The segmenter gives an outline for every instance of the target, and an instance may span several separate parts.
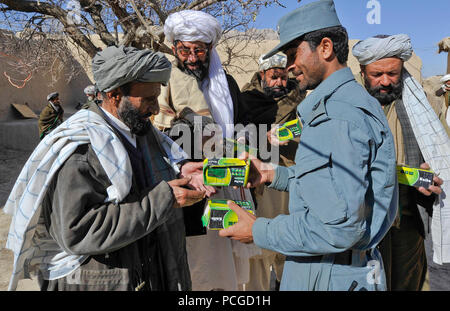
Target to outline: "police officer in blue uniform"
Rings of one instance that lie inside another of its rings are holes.
[[[298,108],[298,116],[303,125],[303,131],[295,159],[296,165],[289,167],[275,166],[253,159],[248,187],[264,183],[277,190],[289,192],[289,215],[280,215],[272,219],[256,218],[229,201],[229,205],[239,216],[238,224],[223,230],[219,234],[245,243],[252,242],[263,248],[279,252],[287,256],[282,277],[280,290],[336,290],[341,291],[386,290],[386,281],[380,254],[376,247],[393,223],[398,208],[395,154],[392,135],[381,107],[355,80],[351,71],[346,64],[349,50],[347,32],[338,19],[333,0],[320,0],[301,7],[284,16],[279,22],[280,44],[265,56],[269,57],[278,51],[283,51],[288,57],[288,70],[294,74],[302,90],[313,90]]]

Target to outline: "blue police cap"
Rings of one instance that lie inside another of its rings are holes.
[[[273,49],[265,55],[264,59],[271,57],[294,40],[308,33],[325,28],[337,26],[342,26],[336,12],[333,0],[320,0],[303,6],[287,14],[280,19],[277,27],[280,39],[280,43]]]

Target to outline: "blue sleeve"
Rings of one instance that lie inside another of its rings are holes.
[[[288,191],[289,186],[289,182],[294,178],[294,170],[291,168],[272,164],[274,167],[275,172],[274,173],[274,177],[272,182],[269,186],[269,188],[272,188],[279,191]]]
[[[366,193],[369,187],[368,166],[373,147],[371,142],[369,126],[360,129],[356,124],[343,120],[331,119],[314,127],[309,127],[304,130],[296,158],[296,165],[288,169],[277,167],[272,187],[279,190],[288,189],[290,194],[289,201],[290,215],[281,215],[273,219],[258,218],[253,226],[254,243],[263,248],[273,250],[286,255],[299,256],[311,256],[345,251],[361,241],[365,236],[367,223],[366,219],[370,217],[370,209],[366,205]]]

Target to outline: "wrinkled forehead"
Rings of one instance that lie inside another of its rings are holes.
[[[135,81],[130,84],[130,90],[129,94],[130,96],[139,97],[150,97],[159,96],[159,95],[161,91],[161,83],[157,82],[141,82]]]
[[[288,73],[286,69],[284,68],[274,67],[276,68],[271,68],[265,71],[266,75],[273,76],[282,77],[287,75]]]
[[[404,62],[400,58],[394,57],[390,57],[388,58],[384,58],[367,65],[363,66],[366,72],[377,72],[381,73],[392,72],[396,71],[400,72],[402,71]]]

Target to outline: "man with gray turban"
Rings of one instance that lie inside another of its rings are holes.
[[[404,34],[389,36],[381,35],[358,42],[353,48],[353,54],[361,64],[361,75],[359,79],[366,88],[368,92],[378,100],[384,111],[394,138],[397,160],[397,165],[406,165],[417,168],[430,169],[431,164],[426,163],[425,150],[419,143],[421,126],[415,124],[411,108],[420,100],[419,105],[428,109],[418,119],[426,120],[428,115],[437,120],[436,116],[423,95],[423,91],[420,86],[410,75],[404,67],[404,63],[410,59],[413,53],[410,38]],[[399,184],[399,211],[396,222],[382,241],[379,246],[382,253],[387,279],[388,287],[392,290],[421,290],[424,282],[427,269],[427,261],[424,242],[426,231],[421,217],[427,213],[431,214],[434,200],[441,192],[442,179],[434,177],[434,184],[427,189],[422,187],[416,188]],[[434,171],[438,172],[438,167],[431,167]]]
[[[265,125],[268,130],[272,124],[280,125],[297,118],[297,107],[306,95],[306,91],[300,91],[297,81],[289,77],[286,69],[287,57],[281,54],[277,54],[264,60],[264,54],[259,59],[259,71],[255,72],[250,82],[242,88],[242,104],[239,108],[239,119],[245,124],[255,124],[258,130],[260,125]],[[277,277],[276,285],[280,282],[284,264],[285,256],[279,253],[263,249],[261,255],[250,258],[250,281],[245,285],[246,290],[270,290],[271,268]],[[259,217],[273,218],[280,214],[288,214],[289,193],[271,189],[261,184],[253,192],[257,208],[255,214]],[[298,147],[299,137],[280,147],[279,152],[279,164],[287,167],[293,165],[296,151]]]
[[[93,75],[103,99],[102,107],[95,105],[79,111],[44,138],[28,161],[11,194],[4,211],[14,214],[8,246],[16,255],[10,289],[14,289],[18,279],[28,277],[28,271],[37,271],[41,290],[191,290],[191,283],[187,258],[183,215],[180,207],[191,205],[203,199],[206,192],[198,190],[198,182],[202,183],[201,163],[188,162],[182,150],[172,141],[152,126],[149,117],[159,111],[157,98],[162,84],[166,84],[170,75],[171,64],[162,53],[128,47],[111,46],[96,54],[92,62]]]
[[[172,71],[168,85],[161,90],[160,103],[160,114],[155,116],[153,123],[160,129],[175,138],[176,127],[173,122],[181,119],[188,111],[212,119],[217,126],[214,128],[216,136],[230,138],[234,136],[234,125],[237,121],[238,109],[240,101],[240,90],[233,77],[225,73],[218,53],[216,48],[222,33],[221,25],[217,19],[209,14],[201,11],[186,10],[170,14],[164,23],[164,32],[167,40],[173,44],[172,50],[175,56]],[[193,286],[193,290],[209,290],[213,289],[238,290],[238,285],[248,281],[248,251],[244,250],[243,254],[235,248],[232,241],[219,238],[216,231],[202,232],[201,216],[205,207],[205,202],[200,202],[195,210],[185,208],[185,218],[197,219],[199,230],[191,230],[187,239],[187,248]],[[244,195],[237,189],[224,187],[210,194],[213,199],[251,200],[251,194],[248,189],[244,189]],[[201,150],[203,146],[199,147],[190,145],[190,140],[182,145],[188,154],[193,154],[192,149]],[[200,161],[206,156],[201,152],[195,159]],[[243,248],[238,244],[239,249]]]

